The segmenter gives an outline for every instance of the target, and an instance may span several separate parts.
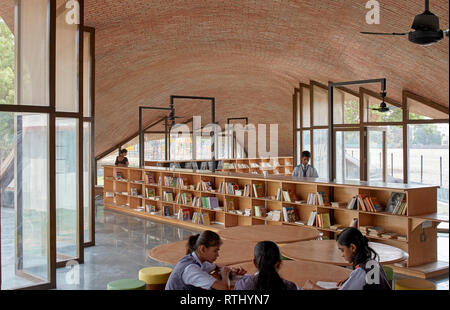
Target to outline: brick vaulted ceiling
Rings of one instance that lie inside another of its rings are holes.
[[[225,1],[213,0],[85,0],[85,25],[96,27],[96,154],[100,154],[138,129],[138,105],[168,106],[170,95],[212,96],[216,98],[216,119],[222,124],[230,117],[248,116],[252,123],[279,123],[279,148],[282,155],[292,155],[292,95],[299,82],[308,83],[311,79],[322,83],[386,77],[388,97],[400,101],[403,88],[412,91],[448,107],[449,99],[449,38],[428,47],[411,44],[406,37],[362,36],[358,31],[408,32],[415,15],[424,11],[424,0],[380,0],[380,25],[369,25],[365,23],[366,0],[229,0]],[[430,10],[440,18],[441,29],[448,29],[449,0],[430,0]],[[190,104],[194,113],[204,111],[205,104]],[[144,123],[152,123],[158,115],[147,114]],[[367,87],[379,92],[379,85]]]

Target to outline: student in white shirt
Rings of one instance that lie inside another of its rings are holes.
[[[302,177],[313,178],[319,178],[318,173],[316,169],[312,166],[308,164],[311,157],[311,155],[309,151],[303,151],[302,154],[301,159],[301,163],[295,167],[292,176]]]
[[[218,257],[220,248],[222,241],[217,233],[207,230],[200,234],[191,236],[188,240],[187,249],[187,253],[175,266],[169,278],[165,288],[167,290],[194,290],[203,289],[208,290],[212,289],[221,290],[225,290],[230,289],[229,284],[230,284],[229,277],[231,270],[238,275],[242,275],[247,272],[241,268],[235,269],[231,269],[227,267],[223,267],[213,264]],[[214,271],[220,274],[219,279],[210,274]]]
[[[347,280],[338,283],[338,290],[391,290],[389,282],[382,266],[378,261],[378,255],[368,244],[368,240],[357,228],[349,227],[342,231],[337,237],[337,245],[342,254],[343,258],[347,261],[352,264],[353,270]],[[303,288],[312,289],[324,289],[309,281],[308,280]]]

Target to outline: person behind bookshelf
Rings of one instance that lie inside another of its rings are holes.
[[[120,151],[119,149],[119,154],[116,158],[115,163],[116,166],[123,167],[128,167],[129,163],[129,162],[126,156],[127,154],[127,150],[125,149],[121,149]]]
[[[187,243],[187,251],[185,256],[177,262],[169,278],[164,290],[198,290],[203,289],[208,290],[212,289],[221,290],[225,290],[230,289],[230,279],[229,281],[230,271],[238,275],[242,275],[246,273],[245,269],[239,268],[234,269],[217,265],[213,262],[218,258],[220,248],[222,244],[222,240],[218,234],[210,230],[206,230],[200,234],[190,236]],[[216,276],[211,275],[213,272]]]
[[[317,178],[319,177],[317,171],[313,166],[309,165],[309,160],[310,162],[311,155],[309,151],[303,151],[302,154],[301,159],[301,163],[295,167],[292,176],[300,177]]]
[[[378,260],[379,256],[368,244],[368,240],[357,228],[349,227],[342,231],[337,237],[337,246],[342,253],[342,257],[348,262],[352,264],[353,270],[348,279],[342,281],[337,284],[339,290],[391,290],[391,288],[385,272]],[[309,281],[304,286],[310,289],[324,289]]]
[[[235,283],[235,290],[268,290],[272,291],[285,290],[295,290],[299,289],[295,283],[281,278],[278,272],[281,265],[281,254],[278,246],[273,241],[262,241],[255,246],[253,263],[258,270],[254,275],[245,275]]]

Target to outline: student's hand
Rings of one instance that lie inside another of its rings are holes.
[[[248,272],[245,269],[240,266],[237,268],[232,268],[232,271],[236,273],[236,275],[244,275]]]
[[[221,279],[224,281],[228,282],[229,278],[229,273],[230,275],[231,269],[229,267],[223,266],[225,267],[222,267],[220,271]]]

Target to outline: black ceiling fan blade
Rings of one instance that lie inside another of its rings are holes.
[[[362,34],[380,35],[399,35],[397,36],[403,35],[407,35],[408,33],[409,32],[405,33],[387,33],[371,32],[359,32]]]

